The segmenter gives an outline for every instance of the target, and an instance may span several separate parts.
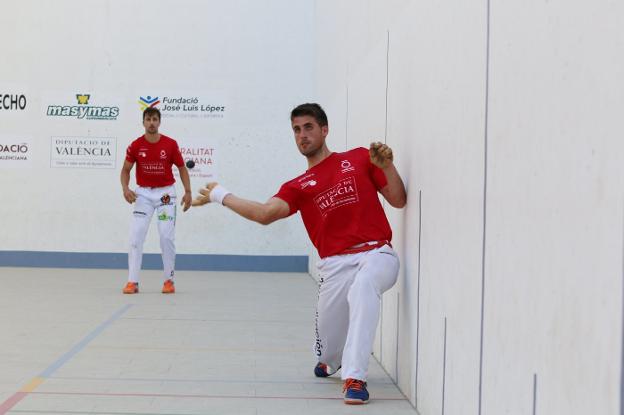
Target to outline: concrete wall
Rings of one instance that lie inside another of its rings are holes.
[[[339,151],[382,138],[395,150],[396,164],[408,187],[408,206],[400,211],[386,207],[395,232],[394,244],[403,259],[399,282],[385,295],[375,354],[421,414],[620,414],[624,203],[623,196],[624,153],[622,115],[624,108],[624,33],[619,29],[624,22],[624,4],[612,1],[578,2],[549,1],[350,1],[317,1],[319,98],[330,116],[330,147]]]

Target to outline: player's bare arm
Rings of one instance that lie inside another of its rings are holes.
[[[122,187],[123,195],[126,201],[131,204],[135,202],[137,197],[134,191],[129,188],[130,177],[130,173],[133,167],[134,163],[125,160],[121,171],[120,178]]]
[[[183,184],[185,192],[181,202],[181,204],[183,207],[183,212],[187,211],[191,207],[192,201],[192,193],[190,183],[190,179],[189,174],[187,168],[183,165],[178,168],[180,175],[181,180]]]
[[[230,193],[221,186],[216,183],[208,183],[206,187],[200,190],[200,195],[195,198],[192,203],[193,206],[200,206],[211,202],[216,203],[220,203],[247,219],[265,225],[267,225],[277,220],[287,217],[289,213],[289,207],[287,203],[281,199],[277,198],[271,198],[266,203],[262,203],[241,198]]]
[[[393,153],[390,147],[380,142],[372,142],[369,150],[371,161],[373,164],[383,170],[388,183],[380,192],[390,205],[396,208],[401,208],[405,206],[407,199],[406,191],[404,184],[393,163]]]

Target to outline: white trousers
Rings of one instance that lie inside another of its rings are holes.
[[[328,364],[330,373],[342,366],[341,379],[349,378],[367,380],[369,359],[371,354],[380,311],[381,295],[395,284],[398,275],[399,265],[398,255],[389,245],[385,246],[361,253],[333,256],[322,259],[317,265],[320,275],[318,302],[316,317],[316,339],[314,350],[319,362]]]
[[[176,200],[175,185],[164,187],[156,188],[136,187],[137,199],[133,208],[133,218],[131,224],[130,243],[128,259],[129,277],[129,282],[139,282],[139,273],[141,269],[144,242],[154,212],[156,212],[159,232],[164,275],[165,280],[174,278],[175,254],[175,232],[176,210]]]

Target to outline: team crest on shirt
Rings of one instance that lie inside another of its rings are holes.
[[[160,198],[161,203],[165,205],[167,205],[169,204],[171,200],[170,195],[166,194]]]
[[[166,159],[167,155],[165,150],[161,150],[160,154],[160,158],[162,159]]]
[[[355,167],[353,167],[350,161],[345,159],[341,161],[341,173],[345,173],[355,171]]]

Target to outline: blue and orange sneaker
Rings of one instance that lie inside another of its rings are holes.
[[[337,372],[340,368],[340,366],[334,371],[330,373],[329,370],[330,369],[328,365],[318,362],[314,369],[314,373],[316,377],[328,377],[332,375]]]
[[[369,394],[367,390],[367,386],[366,382],[359,380],[350,378],[345,380],[343,388],[343,392],[345,392],[344,399],[345,404],[359,405],[368,403],[369,398]]]

